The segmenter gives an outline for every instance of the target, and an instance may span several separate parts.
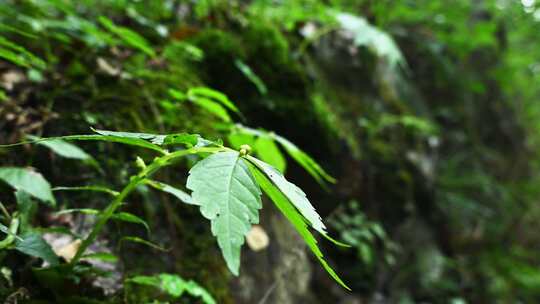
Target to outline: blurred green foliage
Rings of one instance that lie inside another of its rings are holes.
[[[254,154],[292,176],[302,187],[315,188],[313,179],[298,170],[301,165],[321,183],[327,174],[293,147],[305,149],[338,179],[337,184],[317,193],[317,206],[336,221],[332,229],[355,250],[330,249],[329,259],[351,284],[355,296],[368,300],[381,296],[391,303],[535,303],[540,297],[539,221],[540,141],[540,4],[536,1],[490,0],[479,1],[295,0],[113,1],[6,0],[0,3],[0,142],[13,143],[28,135],[45,136],[86,133],[88,124],[98,128],[153,133],[202,133],[211,139],[224,138],[232,147],[253,141]],[[235,303],[224,264],[215,258],[217,252],[209,230],[189,208],[170,204],[169,199],[141,186],[136,195],[141,207],[130,211],[147,221],[150,227],[169,226],[162,239],[175,238],[172,265],[166,254],[152,261],[153,273],[174,271],[203,285],[220,303]],[[34,166],[54,185],[109,184],[121,186],[132,173],[132,153],[101,143],[97,145],[80,144],[105,170],[93,170],[92,162],[80,163],[43,152],[44,147],[0,149],[2,167]],[[29,279],[26,260],[17,254],[2,254],[1,294],[9,299],[52,298],[40,280]],[[80,193],[54,192],[60,207],[86,208],[104,205],[101,199]],[[148,274],[148,261],[130,252],[129,247],[118,252],[130,277]],[[105,300],[99,287],[65,290],[65,300],[87,298]],[[40,207],[40,212],[29,220],[35,228],[59,230],[61,224],[46,217],[50,210]],[[9,212],[23,212],[25,204],[10,191],[1,191],[0,200]],[[228,108],[221,96],[192,89],[210,88],[235,102],[245,117]],[[336,302],[340,296],[323,287],[321,301]],[[127,228],[120,223],[107,237],[118,239]],[[291,147],[266,130],[274,130],[297,144]],[[175,172],[160,174],[159,179],[170,183]],[[1,227],[9,228],[10,220],[4,213]],[[165,211],[151,202],[165,201]],[[87,268],[77,271],[100,277]],[[122,300],[118,291],[110,300]]]

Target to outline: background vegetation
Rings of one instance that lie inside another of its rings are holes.
[[[196,1],[6,0],[0,2],[0,144],[8,144],[45,137],[92,133],[92,129],[163,134],[192,133],[239,150],[242,144],[250,144],[253,155],[272,165],[303,190],[326,222],[331,236],[352,246],[344,249],[321,237],[317,237],[326,259],[352,291],[348,291],[329,277],[282,214],[265,198],[257,231],[251,230],[243,250],[239,277],[230,273],[208,224],[195,207],[184,203],[154,182],[139,186],[89,247],[91,254],[72,267],[65,268],[110,201],[108,189],[121,190],[139,170],[155,156],[152,151],[104,142],[45,141],[0,149],[1,264],[0,297],[10,304],[28,300],[38,303],[419,303],[534,303],[540,301],[540,209],[538,203],[540,179],[540,5],[534,0],[431,1],[313,0],[276,1],[204,0]],[[200,158],[190,156],[176,166],[158,172],[156,179],[184,191],[188,171]],[[60,191],[82,186],[91,191]]]

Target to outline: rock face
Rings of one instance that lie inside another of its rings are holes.
[[[437,235],[432,235],[422,214],[416,210],[421,206],[395,206],[388,208],[394,201],[402,201],[405,194],[400,192],[390,193],[376,189],[401,189],[403,180],[388,177],[395,175],[392,168],[396,158],[402,157],[406,167],[400,169],[411,173],[411,188],[417,202],[429,206],[433,204],[432,190],[435,147],[413,150],[417,147],[404,147],[403,156],[388,155],[387,159],[367,141],[375,137],[368,133],[365,122],[379,117],[380,113],[391,112],[415,113],[415,115],[429,117],[425,105],[414,89],[408,85],[401,73],[407,73],[391,65],[385,57],[373,54],[365,48],[355,47],[351,37],[339,32],[323,37],[313,44],[309,54],[304,58],[307,72],[318,89],[323,103],[333,111],[324,113],[329,117],[314,119],[311,123],[326,121],[326,131],[333,135],[323,140],[312,134],[302,134],[303,139],[308,144],[301,146],[314,154],[330,156],[326,163],[333,163],[338,184],[331,187],[340,199],[321,193],[315,203],[318,210],[324,215],[331,213],[339,204],[353,198],[360,198],[370,217],[392,218],[389,233],[396,234],[402,227],[409,228],[403,237],[405,243],[416,243],[427,244],[437,253],[430,256],[441,257],[437,249]],[[304,242],[287,221],[269,202],[261,213],[262,225],[270,237],[270,245],[264,250],[256,252],[246,250],[243,254],[242,272],[240,277],[232,283],[236,303],[378,303],[393,302],[392,295],[385,294],[385,287],[403,283],[393,278],[393,269],[382,267],[371,279],[373,283],[365,291],[365,298],[346,292],[329,279],[316,263],[310,264],[310,252],[306,250]],[[347,278],[346,269],[360,262],[351,255],[330,262],[342,270],[345,280],[355,285],[354,278]],[[293,169],[287,174],[298,179],[302,185],[302,173]],[[439,266],[438,261],[424,260],[426,267]],[[407,261],[413,263],[422,262],[422,256]],[[309,189],[308,193],[314,194],[318,189]],[[301,138],[291,138],[296,142],[302,142]],[[433,272],[434,280],[440,274]],[[386,141],[379,142],[391,146]],[[337,146],[333,151],[331,145]],[[293,131],[286,133],[294,135]],[[388,171],[381,170],[388,167]]]
[[[231,289],[236,303],[240,304],[263,303],[269,304],[274,303],[286,304],[305,303],[316,303],[312,297],[309,288],[312,271],[309,261],[308,252],[306,252],[304,242],[284,216],[267,200],[264,206],[264,210],[261,214],[261,226],[269,236],[269,245],[264,249],[256,252],[245,246],[242,258],[241,275],[231,283]]]

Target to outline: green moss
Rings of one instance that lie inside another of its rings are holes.
[[[286,38],[275,25],[257,20],[251,20],[246,30],[242,35],[243,43],[246,47],[247,52],[249,57],[256,58],[258,62],[263,62],[272,66],[280,66],[283,68],[293,65],[290,59],[290,49],[289,44]]]
[[[245,56],[242,44],[238,37],[232,33],[216,29],[210,29],[199,32],[191,41],[192,43],[204,51],[204,67],[210,62],[218,65],[218,67],[229,66],[233,66],[234,59],[239,58],[244,58]]]

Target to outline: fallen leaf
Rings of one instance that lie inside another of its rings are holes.
[[[115,67],[108,62],[103,58],[102,57],[98,57],[97,60],[97,64],[100,71],[102,71],[107,74],[112,76],[116,76],[120,75],[121,71],[119,68]]]
[[[246,240],[248,245],[251,250],[256,251],[254,252],[260,251],[268,247],[269,243],[269,237],[265,230],[259,225],[253,225],[251,229],[246,236]]]
[[[1,75],[0,84],[0,86],[9,91],[13,90],[15,86],[19,83],[24,81],[26,79],[24,74],[19,71],[13,70],[5,73]]]
[[[58,248],[53,248],[53,249],[57,255],[63,258],[68,262],[72,262],[71,261],[75,255],[79,248],[81,244],[81,240],[80,239],[76,239],[76,240],[64,246],[57,249]]]

